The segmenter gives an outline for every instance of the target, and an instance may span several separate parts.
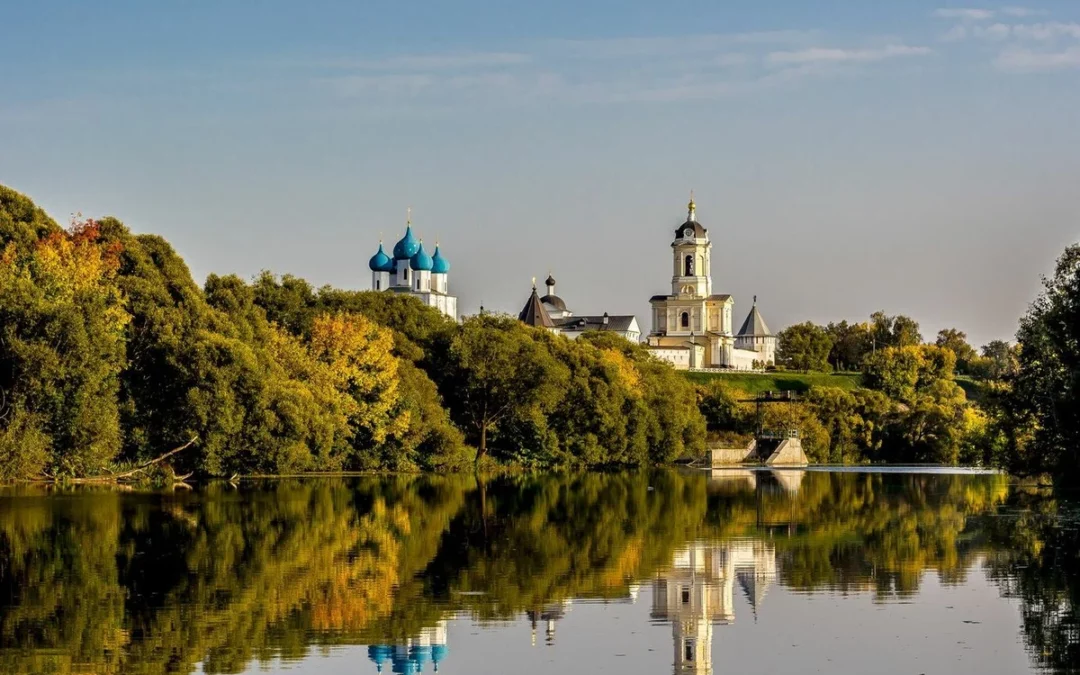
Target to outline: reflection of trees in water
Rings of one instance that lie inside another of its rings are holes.
[[[991,547],[987,565],[990,576],[1001,588],[1004,596],[1020,599],[1024,635],[1029,652],[1037,663],[1056,672],[1080,672],[1080,511],[1075,504],[1064,504],[1050,496],[1021,492],[1010,497],[1008,507],[1018,510],[1015,518],[986,518],[986,528]]]
[[[775,550],[778,582],[789,587],[869,590],[881,596],[914,593],[923,570],[933,569],[946,581],[962,581],[976,553],[990,552],[992,568],[1008,592],[1025,598],[1025,627],[1033,644],[1065,658],[1074,614],[1047,612],[1049,607],[1075,608],[1076,541],[1036,520],[1006,531],[1008,519],[972,519],[995,508],[1008,493],[1003,477],[809,473],[723,481],[697,471],[502,477],[479,484],[470,476],[285,481],[245,484],[242,491],[218,484],[194,493],[158,495],[84,491],[61,495],[0,496],[0,670],[7,672],[189,672],[201,661],[206,672],[237,671],[253,659],[304,656],[312,645],[404,643],[458,610],[484,621],[550,614],[550,608],[572,598],[617,599],[631,597],[635,583],[670,567],[675,551],[693,542],[768,537]],[[1027,558],[1004,558],[1001,547],[1026,551]],[[1022,575],[1009,570],[1026,564]]]

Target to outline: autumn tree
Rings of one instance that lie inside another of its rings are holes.
[[[73,477],[104,471],[120,451],[121,433],[118,405],[118,380],[126,360],[124,332],[130,318],[124,306],[124,297],[116,283],[119,249],[99,241],[99,226],[92,221],[75,221],[67,232],[44,227],[34,229],[32,233],[45,235],[35,241],[25,233],[13,233],[0,255],[0,477],[37,476],[44,471]]]

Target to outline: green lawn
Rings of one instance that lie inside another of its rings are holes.
[[[804,392],[813,387],[829,386],[844,389],[853,389],[860,386],[861,375],[857,373],[800,373],[786,372],[756,373],[694,372],[684,371],[683,375],[695,383],[706,383],[718,378],[734,387],[744,391],[749,394],[755,394],[767,391],[787,391]]]

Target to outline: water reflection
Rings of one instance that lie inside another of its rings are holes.
[[[438,672],[440,663],[444,661],[448,653],[447,644],[447,629],[446,620],[441,620],[434,627],[422,629],[418,635],[393,645],[385,644],[368,646],[368,657],[376,666],[377,672],[382,673],[388,664],[392,673],[410,675],[424,672],[429,662],[433,672]]]
[[[714,625],[731,623],[735,619],[733,598],[736,581],[745,594],[756,618],[757,608],[776,575],[776,549],[771,543],[755,540],[740,540],[720,544],[698,543],[676,553],[671,569],[658,574],[653,586],[652,620],[672,623],[674,673],[709,675],[712,671],[712,638]]]
[[[364,672],[450,672],[474,653],[473,638],[519,623],[530,631],[536,660],[559,654],[555,631],[583,607],[597,635],[638,630],[589,612],[588,607],[624,607],[630,616],[671,626],[669,669],[677,673],[711,673],[718,634],[758,620],[766,594],[779,594],[788,612],[805,612],[790,593],[870,594],[878,603],[917,597],[929,571],[943,586],[965,586],[973,575],[991,580],[997,594],[1016,599],[1032,664],[1065,672],[1080,660],[1080,562],[1076,512],[1071,503],[1042,494],[1010,490],[1002,476],[720,470],[716,471],[507,477],[483,482],[467,476],[278,481],[223,484],[183,493],[122,493],[103,490],[46,491],[26,488],[0,493],[0,671],[16,673],[239,673],[279,659],[315,667],[326,651],[355,644],[367,650]],[[447,656],[455,625],[474,625],[455,645],[455,659]],[[806,638],[814,639],[813,622],[806,622]]]

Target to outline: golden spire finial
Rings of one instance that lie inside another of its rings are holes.
[[[690,191],[690,200],[688,204],[688,221],[690,222],[695,221],[696,215],[696,207],[694,199],[694,192],[692,188]]]
[[[536,289],[536,277],[532,277],[532,287],[535,292]]]
[[[412,224],[411,223],[411,206],[407,206],[407,226]]]

